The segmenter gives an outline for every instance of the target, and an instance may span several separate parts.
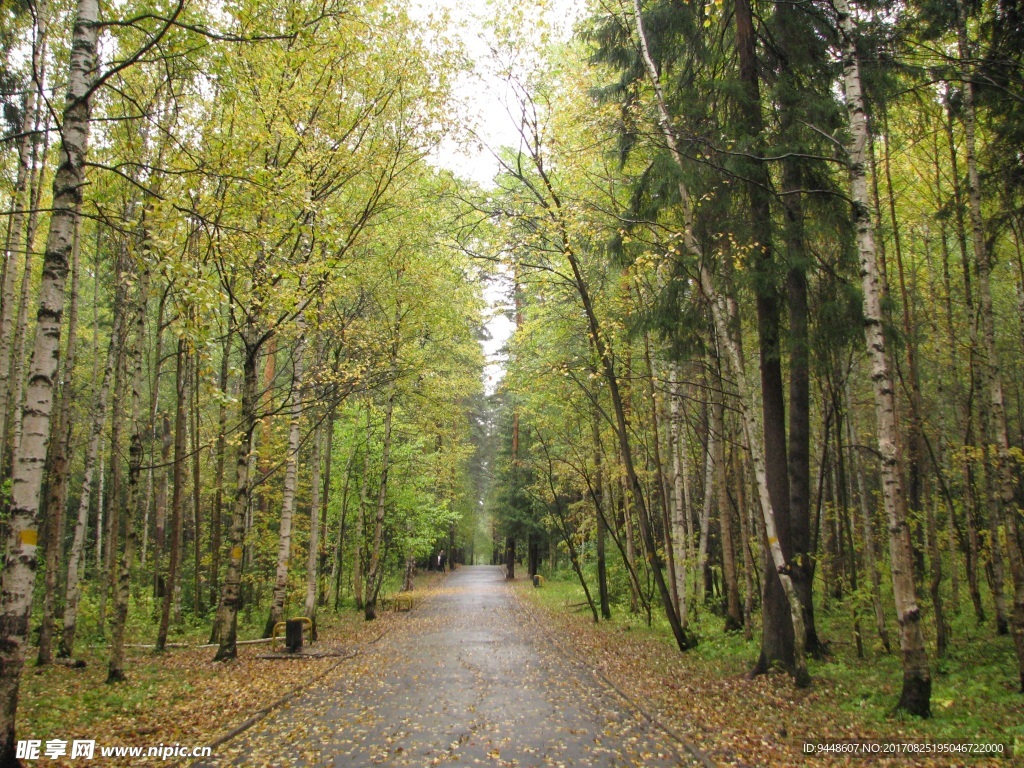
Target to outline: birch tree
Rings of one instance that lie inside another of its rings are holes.
[[[903,686],[898,707],[918,716],[930,716],[931,675],[921,625],[921,612],[917,602],[910,532],[908,525],[900,440],[896,422],[896,401],[893,381],[889,366],[874,234],[867,183],[868,126],[865,112],[857,47],[858,34],[851,8],[846,0],[838,0],[836,7],[842,42],[843,72],[850,137],[847,149],[854,222],[856,227],[866,341],[871,363],[871,376],[875,404],[877,437],[882,471],[882,495],[888,521],[892,580],[900,631],[900,642],[903,665]]]
[[[64,303],[64,290],[81,201],[90,126],[90,100],[96,65],[98,6],[97,0],[79,0],[75,16],[67,94],[62,114],[62,135],[59,166],[53,182],[53,208],[45,250],[34,343],[21,429],[22,439],[12,470],[11,518],[6,560],[0,581],[0,637],[3,641],[0,648],[0,765],[16,765],[15,721],[20,677],[25,657],[34,582],[38,536],[37,519],[59,349]]]

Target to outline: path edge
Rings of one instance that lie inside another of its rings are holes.
[[[305,682],[295,686],[270,704],[259,710],[241,723],[204,746],[211,749],[211,758],[215,757],[212,752],[253,727],[272,713],[311,688],[346,662],[363,654],[365,650],[379,643],[395,627],[389,627],[375,637],[339,659],[321,672]],[[447,581],[448,573],[424,595],[423,601],[413,605],[409,613],[417,611],[433,597],[432,593]],[[196,766],[205,758],[191,758],[166,764],[172,768],[179,766]]]
[[[517,582],[513,581],[510,590],[519,606],[540,630],[556,647],[560,653],[574,663],[588,670],[597,678],[621,698],[630,707],[641,714],[650,724],[660,730],[682,746],[690,756],[705,768],[718,768],[716,764],[707,753],[683,737],[616,684],[597,667],[589,663],[585,659],[559,639],[549,627],[538,618],[536,613],[514,587]]]

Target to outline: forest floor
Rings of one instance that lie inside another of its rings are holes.
[[[752,641],[744,641],[741,633],[723,633],[719,627],[723,621],[705,610],[700,627],[708,631],[697,649],[682,654],[677,650],[666,627],[648,627],[641,617],[631,617],[619,607],[613,620],[595,624],[577,584],[549,581],[539,590],[522,580],[515,590],[552,641],[590,664],[596,673],[655,721],[705,752],[715,764],[726,766],[995,766],[1024,765],[1024,755],[1010,757],[1016,739],[1018,754],[1024,749],[1024,699],[1013,690],[1012,652],[1008,638],[998,638],[998,643],[963,637],[945,662],[933,665],[933,718],[927,721],[893,716],[889,711],[897,700],[900,684],[898,654],[861,661],[840,658],[853,649],[843,647],[828,663],[811,662],[812,688],[797,691],[787,674],[775,673],[748,679],[747,673],[757,655],[757,632]],[[1003,744],[1003,757],[994,758],[954,756],[885,758],[864,755],[804,754],[804,745],[843,740],[932,744],[949,741]],[[997,654],[998,667],[1007,680],[992,683],[987,654]],[[878,673],[881,665],[889,679]]]
[[[141,638],[126,649],[127,682],[107,685],[107,646],[89,646],[86,638],[75,656],[87,664],[83,669],[58,665],[35,667],[32,647],[22,680],[17,723],[17,739],[41,741],[39,761],[27,761],[24,765],[68,766],[83,765],[117,766],[172,765],[174,760],[101,757],[100,747],[208,746],[216,744],[253,718],[259,718],[351,658],[366,651],[402,621],[405,614],[381,610],[376,621],[366,622],[360,613],[350,610],[339,613],[324,611],[318,627],[318,643],[305,649],[327,654],[296,659],[264,658],[272,654],[270,644],[238,645],[238,658],[228,663],[213,662],[216,647],[197,647],[204,641],[195,629],[185,628],[171,639],[177,644],[160,655],[142,643],[152,643],[152,637]],[[94,760],[70,759],[73,740],[96,740]],[[67,755],[51,760],[42,755],[48,740],[67,741]],[[427,574],[417,582],[422,590],[437,582],[439,574]],[[259,636],[252,628],[239,631],[240,639]]]
[[[267,659],[268,645],[239,646],[239,659],[226,664],[212,662],[214,648],[197,648],[199,628],[176,639],[193,643],[158,655],[148,648],[130,647],[126,683],[106,685],[106,649],[83,646],[84,669],[27,666],[23,680],[17,734],[19,739],[97,740],[95,760],[43,759],[25,765],[187,765],[187,761],[99,756],[99,746],[214,745],[214,759],[202,765],[319,765],[336,755],[350,764],[431,765],[681,765],[692,760],[723,766],[1003,766],[1024,764],[1010,759],[805,756],[803,744],[842,739],[912,742],[1024,742],[1024,707],[1010,688],[992,683],[1004,672],[1007,638],[960,637],[947,662],[935,665],[934,719],[923,722],[885,716],[898,692],[898,658],[877,655],[862,664],[850,658],[812,663],[813,687],[798,692],[783,673],[747,679],[745,672],[756,653],[756,641],[707,629],[721,621],[705,610],[695,626],[705,634],[698,650],[680,655],[664,628],[617,609],[615,620],[595,625],[577,606],[582,597],[572,583],[553,581],[536,590],[524,579],[486,585],[484,596],[442,607],[460,591],[438,574],[426,574],[417,582],[417,609],[409,613],[384,611],[374,623],[352,610],[325,614],[316,648],[332,655],[298,660]],[[839,658],[852,655],[852,648],[840,647]]]

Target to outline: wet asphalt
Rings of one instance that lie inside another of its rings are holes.
[[[369,650],[344,663],[322,681],[244,733],[215,749],[215,759],[202,762],[202,766],[481,766],[592,766],[601,768],[687,766],[696,764],[682,746],[646,719],[592,673],[584,663],[560,651],[515,596],[500,567],[460,567],[410,613],[403,622]]]

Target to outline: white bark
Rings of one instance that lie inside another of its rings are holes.
[[[320,478],[321,446],[323,439],[323,424],[318,424],[315,430],[311,457],[312,469],[311,483],[312,487],[312,496],[310,506],[310,532],[307,557],[307,576],[304,615],[313,620],[313,626],[316,626],[315,615],[318,575],[320,540]]]
[[[670,442],[672,457],[673,480],[672,484],[673,496],[672,540],[676,565],[675,577],[676,581],[675,588],[679,601],[678,610],[680,622],[686,628],[688,621],[688,603],[686,589],[689,563],[687,557],[688,548],[687,543],[688,530],[685,519],[689,513],[689,502],[688,495],[684,494],[685,470],[683,462],[683,452],[685,448],[682,442],[682,417],[680,403],[678,363],[673,362],[669,367],[670,411]]]
[[[915,714],[926,716],[929,710],[931,680],[927,654],[924,642],[914,580],[910,532],[906,517],[906,497],[903,485],[902,458],[898,441],[895,393],[888,358],[881,303],[881,291],[867,181],[867,151],[869,134],[864,107],[856,45],[856,30],[847,0],[835,0],[843,46],[844,82],[850,134],[848,157],[860,269],[866,342],[871,365],[882,481],[882,497],[888,520],[892,578],[900,632],[904,677],[903,691],[899,706]]]
[[[270,618],[268,626],[272,630],[274,624],[283,620],[287,591],[288,566],[291,548],[291,532],[294,513],[300,443],[300,425],[303,407],[303,357],[305,342],[305,329],[304,314],[300,313],[295,321],[300,332],[293,351],[293,376],[291,396],[288,448],[282,494],[282,506],[275,583]],[[316,519],[316,510],[312,514]]]
[[[982,411],[982,423],[986,452],[994,450],[994,456],[985,458],[991,545],[990,554],[993,573],[993,590],[999,619],[1005,620],[1006,613],[1003,583],[1002,547],[998,546],[1000,526],[1005,526],[1006,532],[1004,539],[1014,588],[1013,611],[1010,620],[1018,663],[1020,689],[1024,692],[1024,561],[1017,534],[1019,513],[1014,502],[1013,462],[1010,456],[1003,385],[995,338],[995,318],[991,290],[992,259],[985,241],[981,186],[976,156],[976,137],[975,86],[970,74],[964,76],[964,119],[969,203],[975,258],[977,266],[979,309],[977,317],[983,342],[981,371],[985,390]],[[958,24],[958,43],[961,57],[965,62],[972,59],[962,4]]]
[[[37,517],[57,365],[66,280],[82,192],[89,131],[89,92],[96,60],[98,0],[79,0],[72,40],[66,104],[63,113],[60,160],[53,184],[53,210],[46,244],[35,335],[22,421],[22,443],[13,463],[10,531],[0,593],[0,764],[14,764],[16,743],[14,732],[19,683],[24,661],[37,559],[38,525]]]
[[[132,424],[132,433],[130,438],[128,488],[125,500],[125,543],[119,569],[116,575],[115,601],[107,683],[126,680],[124,669],[124,633],[128,615],[131,576],[138,533],[137,527],[142,518],[145,499],[140,487],[141,464],[143,457],[142,387],[146,313],[150,276],[150,269],[144,260],[136,268],[141,272],[137,290],[135,309],[135,334],[134,345],[131,350],[132,382],[131,414]]]

